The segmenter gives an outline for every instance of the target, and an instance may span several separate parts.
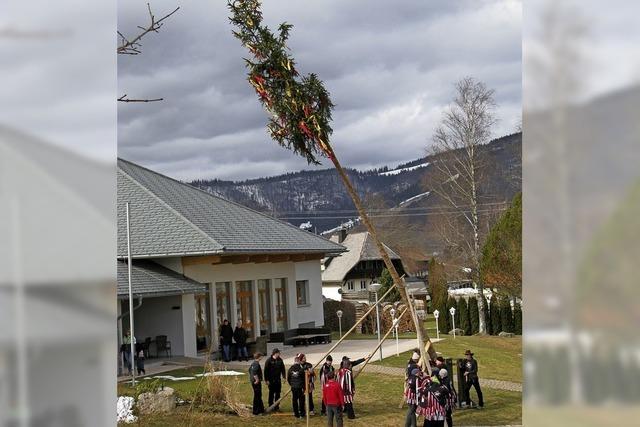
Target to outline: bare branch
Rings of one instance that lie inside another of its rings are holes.
[[[130,40],[119,31],[118,30],[118,35],[120,38],[120,43],[117,49],[117,53],[120,54],[136,55],[140,53],[141,44],[140,42],[143,37],[150,32],[158,32],[163,25],[163,21],[170,17],[180,9],[180,7],[178,7],[158,20],[157,21],[148,2],[147,4],[150,20],[149,25],[145,27],[139,26],[138,27],[141,31],[137,36]]]
[[[139,103],[143,103],[154,102],[163,101],[163,98],[149,99],[131,99],[127,98],[127,94],[124,94],[124,95],[117,99],[117,101],[131,103],[129,102]]]

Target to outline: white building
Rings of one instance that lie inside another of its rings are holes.
[[[324,256],[344,252],[344,247],[291,225],[126,161],[118,160],[118,243],[119,275],[118,279],[119,315],[119,338],[128,326],[128,287],[125,261],[127,254],[125,205],[129,202],[133,270],[134,306],[134,334],[139,342],[165,334],[170,342],[173,355],[193,356],[210,345],[217,351],[219,324],[227,318],[233,326],[240,319],[252,338],[297,327],[315,327],[324,325],[321,271],[320,261]],[[151,344],[151,355],[156,352]]]

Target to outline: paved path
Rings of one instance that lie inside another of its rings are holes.
[[[481,387],[511,391],[522,392],[522,384],[513,382],[491,379],[480,378]],[[371,373],[379,373],[387,375],[404,377],[405,373],[404,368],[392,367],[370,364],[365,367],[365,371]]]

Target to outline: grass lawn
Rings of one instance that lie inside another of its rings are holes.
[[[357,426],[373,425],[382,426],[397,426],[403,424],[406,407],[399,409],[403,387],[403,378],[393,377],[389,378],[371,374],[364,374],[358,377],[355,409],[358,417],[355,421],[345,420],[345,424]],[[189,406],[182,406],[172,415],[146,416],[140,419],[137,425],[144,426],[173,426],[177,425],[194,426],[236,426],[240,425],[255,426],[275,426],[305,425],[304,421],[297,421],[293,418],[290,398],[287,397],[281,406],[283,412],[262,417],[240,418],[234,415],[223,415],[189,410]],[[496,425],[521,424],[521,393],[486,389],[485,394],[485,408],[481,410],[462,410],[454,412],[455,425]],[[176,382],[167,381],[166,385],[175,389],[179,397],[187,398],[201,380],[191,380]],[[243,403],[251,404],[252,398],[251,387],[246,376],[241,377],[227,378],[224,381],[238,381]],[[177,370],[166,375],[181,376],[193,375],[203,369],[193,368]],[[311,417],[311,426],[326,426],[326,418],[318,416]],[[118,389],[119,395],[131,394],[131,388],[123,384],[119,384]],[[316,409],[319,413],[318,403],[321,395],[315,392]],[[263,395],[266,401],[266,386]],[[288,389],[283,384],[283,390]]]
[[[518,336],[511,338],[505,338],[494,336],[463,336],[454,338],[447,336],[444,340],[434,344],[437,352],[442,353],[444,358],[464,358],[464,351],[470,348],[478,362],[479,374],[481,378],[494,379],[516,382],[522,382],[522,338]],[[404,352],[398,357],[394,356],[386,358],[381,362],[371,362],[377,364],[404,368],[412,352]]]
[[[464,358],[464,350],[471,349],[474,353],[474,357],[478,360],[480,377],[517,382],[522,382],[522,337],[505,338],[494,336],[458,336],[454,340],[452,336],[446,335],[441,331],[440,337],[444,340],[434,344],[437,352],[442,353],[445,358]],[[405,368],[411,352],[406,352],[397,357],[386,358],[381,362],[371,362],[375,364]],[[425,321],[425,329],[430,338],[436,338],[436,325],[434,316],[430,313]],[[377,339],[377,335],[352,333],[346,339]],[[416,333],[399,333],[399,338],[416,339]],[[332,336],[334,340],[339,339],[338,333],[334,332]],[[393,340],[391,334],[387,340]],[[383,335],[387,331],[381,331]]]

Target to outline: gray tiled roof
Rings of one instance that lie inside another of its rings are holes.
[[[336,253],[345,250],[342,246],[287,223],[205,192],[196,188],[124,160],[118,159],[118,253],[120,257],[126,256],[126,233],[125,202],[130,201],[132,248],[132,257],[145,257],[171,255],[254,253]]]
[[[134,260],[132,264],[132,290],[134,295],[139,296],[156,296],[177,295],[195,293],[204,293],[208,291],[206,286],[183,276],[150,260]],[[126,262],[117,261],[117,293],[119,298],[128,298],[128,274]]]
[[[342,244],[346,247],[347,252],[339,256],[332,258],[326,269],[322,273],[322,278],[323,282],[342,282],[350,271],[361,261],[374,260],[378,260],[382,259],[373,239],[368,232],[361,232],[357,233],[352,233],[348,234]],[[384,243],[383,244],[386,250],[392,260],[401,258]]]

